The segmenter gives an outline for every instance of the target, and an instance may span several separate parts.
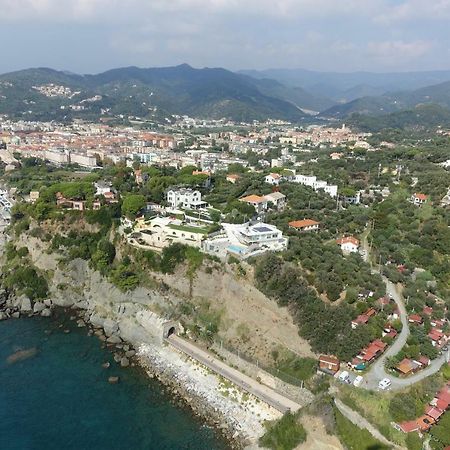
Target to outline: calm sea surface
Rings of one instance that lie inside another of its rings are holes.
[[[113,360],[110,352],[102,348],[99,340],[86,334],[86,328],[79,329],[69,322],[65,322],[64,328],[59,328],[62,318],[23,318],[0,322],[0,450],[108,450],[119,449],[142,450],[146,449],[165,450],[189,449],[196,450],[229,450],[227,444],[210,428],[206,427],[188,411],[173,405],[170,398],[157,381],[148,379],[140,370],[131,368],[121,369]],[[34,349],[37,353],[27,352],[15,362],[7,359],[19,350]],[[108,383],[108,376],[120,376],[120,383],[115,385]],[[107,361],[112,362],[109,369],[102,368],[102,364]],[[72,331],[68,335],[62,331],[68,328]]]

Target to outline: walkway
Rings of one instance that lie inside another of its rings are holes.
[[[349,420],[355,425],[361,429],[366,429],[374,438],[378,440],[382,443],[392,448],[401,449],[405,448],[393,443],[380,433],[380,431],[376,428],[369,422],[357,412],[352,409],[346,405],[340,400],[335,398],[334,402],[339,411]]]
[[[221,376],[232,382],[237,386],[261,400],[274,408],[284,414],[289,411],[294,412],[298,411],[301,407],[301,405],[266,386],[259,383],[242,373],[230,367],[209,353],[201,349],[192,343],[176,335],[171,335],[166,341],[179,351],[186,354]]]

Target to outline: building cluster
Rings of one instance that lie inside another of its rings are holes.
[[[283,181],[288,181],[294,183],[298,183],[310,187],[316,191],[322,190],[333,198],[337,196],[338,191],[338,187],[335,185],[329,185],[326,181],[318,180],[316,176],[312,176],[297,174],[292,170],[286,170],[284,174],[275,173],[271,173],[265,177],[265,182],[272,185],[279,185]]]
[[[450,381],[445,384],[443,388],[438,391],[433,399],[427,404],[423,415],[416,419],[415,420],[403,422],[398,424],[393,424],[396,429],[405,433],[416,432],[422,433],[427,431],[440,420],[444,413],[450,409]]]
[[[365,140],[366,137],[371,135],[364,133],[356,133],[352,131],[343,124],[342,128],[334,128],[318,126],[312,126],[304,131],[293,131],[284,136],[280,137],[280,143],[294,145],[299,145],[310,144],[316,146],[323,144],[331,144],[331,146],[336,146],[351,143],[356,147],[366,148],[370,147]]]

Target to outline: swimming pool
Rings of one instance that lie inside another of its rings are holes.
[[[233,253],[242,254],[246,252],[246,248],[238,245],[229,245],[231,246],[227,247],[227,250]]]

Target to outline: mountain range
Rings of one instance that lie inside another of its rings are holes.
[[[186,64],[174,67],[141,69],[136,67],[119,68],[95,75],[79,75],[45,68],[31,69],[10,73],[0,76],[0,114],[7,114],[16,117],[26,117],[45,120],[79,117],[94,117],[106,112],[113,115],[163,118],[168,115],[174,114],[208,118],[229,118],[239,121],[264,120],[268,118],[283,119],[295,121],[299,120],[306,115],[296,104],[306,104],[309,108],[308,98],[312,97],[301,89],[289,88],[274,80],[259,80],[219,68],[195,69]],[[71,89],[67,93],[45,90],[51,84]]]
[[[30,69],[0,75],[0,114],[31,120],[69,120],[74,118],[95,119],[102,117],[141,117],[160,121],[172,115],[185,115],[202,118],[225,118],[246,122],[254,120],[281,119],[297,122],[305,120],[309,114],[320,112],[320,118],[359,121],[367,127],[372,122],[365,117],[382,117],[376,123],[394,123],[413,127],[414,123],[432,126],[441,120],[447,125],[450,119],[450,72],[422,72],[379,74],[362,72],[346,74],[277,69],[259,72],[255,71],[233,72],[219,68],[196,69],[186,64],[173,67],[147,68],[128,67],[110,70],[96,75],[81,75],[44,68]],[[358,96],[347,102],[342,101],[344,94],[350,97]]]
[[[326,98],[337,103],[346,103],[361,97],[382,95],[388,92],[406,91],[413,90],[441,83],[450,80],[450,71],[394,72],[390,73],[356,72],[345,73],[312,71],[303,69],[269,69],[264,71],[247,70],[239,72],[259,79],[264,78],[273,79],[291,87],[301,87],[311,94]]]

